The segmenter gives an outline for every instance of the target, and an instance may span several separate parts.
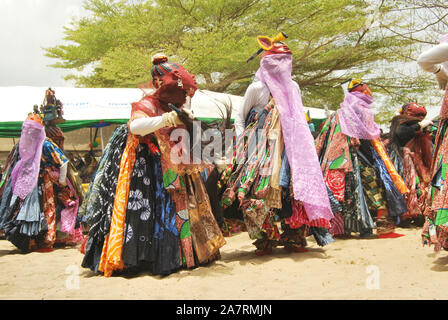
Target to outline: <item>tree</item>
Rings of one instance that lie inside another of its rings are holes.
[[[386,66],[381,66],[381,71],[374,80],[375,85],[388,95],[387,99],[380,105],[377,111],[376,120],[381,123],[388,123],[401,105],[408,102],[416,101],[427,106],[429,110],[433,109],[432,114],[437,114],[441,102],[442,96],[436,85],[435,77],[421,70],[415,61],[423,50],[438,43],[440,37],[448,32],[448,6],[445,0],[397,0],[394,8],[388,12],[389,17],[402,17],[392,24],[381,24],[381,33],[409,41],[409,46],[399,48],[399,52],[394,53],[402,57],[397,63],[393,63]],[[398,48],[390,48],[392,52]],[[390,83],[392,78],[396,78]]]
[[[157,52],[164,52],[173,60],[181,63],[196,76],[201,88],[216,91],[243,94],[259,66],[258,59],[246,64],[247,58],[258,49],[256,35],[274,36],[281,30],[289,36],[286,42],[291,49],[294,57],[293,76],[301,87],[305,106],[336,109],[343,98],[343,92],[337,85],[348,78],[360,76],[367,78],[372,90],[390,95],[389,101],[405,101],[410,93],[423,92],[431,79],[427,77],[424,81],[390,70],[396,63],[409,62],[416,58],[412,53],[416,40],[396,33],[406,26],[406,14],[410,9],[403,0],[401,11],[397,10],[397,1],[331,0],[298,1],[294,0],[145,0],[136,1],[88,0],[85,5],[92,15],[74,22],[72,27],[65,29],[65,39],[72,43],[45,49],[47,56],[60,60],[52,66],[80,71],[90,67],[93,71],[87,75],[71,75],[66,79],[74,79],[79,86],[94,87],[134,87],[149,80],[150,57]]]

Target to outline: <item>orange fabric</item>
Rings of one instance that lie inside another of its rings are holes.
[[[354,89],[348,90],[351,92],[361,92],[369,96],[373,96],[371,91],[369,87],[365,84],[360,84],[353,88]]]
[[[42,118],[38,115],[33,113],[30,113],[27,118],[26,120],[32,120],[42,125],[43,126]]]
[[[52,247],[56,240],[56,206],[53,185],[51,168],[47,167],[44,171],[43,180],[44,184],[43,191],[43,208],[48,227],[48,231],[45,235],[45,241],[49,247]]]
[[[103,272],[105,277],[110,277],[114,270],[119,270],[125,268],[122,259],[122,249],[124,234],[125,219],[131,179],[136,157],[136,149],[139,143],[137,136],[129,134],[126,146],[121,159],[120,169],[115,196],[111,225],[109,234],[106,236],[103,247],[99,270]]]
[[[395,168],[390,159],[384,148],[384,147],[379,139],[372,139],[371,141],[373,146],[378,153],[385,165],[387,170],[399,192],[402,194],[408,193],[410,191],[409,190],[402,178],[398,173]]]

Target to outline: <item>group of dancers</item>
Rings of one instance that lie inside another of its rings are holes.
[[[224,235],[229,235],[226,216],[238,220],[253,241],[257,256],[273,254],[277,246],[293,253],[306,252],[307,238],[312,236],[319,246],[326,246],[338,237],[387,238],[402,236],[394,232],[396,226],[405,227],[412,224],[421,227],[424,244],[434,245],[435,250],[448,249],[448,213],[446,177],[448,165],[448,139],[444,139],[448,123],[448,37],[444,37],[439,44],[421,54],[417,61],[423,70],[434,73],[441,89],[446,91],[437,124],[426,117],[426,108],[414,101],[404,104],[391,121],[389,133],[383,134],[375,122],[372,107],[374,94],[362,79],[350,79],[344,88],[345,96],[337,111],[330,115],[319,128],[313,128],[303,108],[299,85],[292,78],[292,53],[282,37],[258,37],[261,48],[260,66],[235,115],[233,153],[224,167],[215,162],[193,159],[193,145],[199,144],[187,138],[173,139],[179,129],[191,133],[196,118],[191,110],[191,100],[197,89],[196,78],[181,65],[168,60],[167,56],[160,54],[153,56],[151,71],[154,92],[133,103],[129,122],[116,128],[105,148],[86,191],[82,189],[80,181],[64,150],[62,131],[55,125],[62,120],[62,106],[51,89],[47,90],[43,107],[29,114],[23,124],[20,141],[11,152],[4,167],[0,184],[0,229],[5,237],[24,252],[52,250],[56,244],[82,244],[83,259],[82,266],[107,277],[125,272],[149,271],[156,275],[168,275],[180,269],[204,265],[220,258],[220,250],[226,243]],[[205,128],[215,125],[202,123]]]

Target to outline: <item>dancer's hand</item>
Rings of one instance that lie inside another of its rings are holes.
[[[176,111],[173,111],[165,113],[162,115],[164,126],[171,127],[176,127],[181,124],[183,124],[184,123],[180,120]]]
[[[227,163],[227,159],[225,157],[221,157],[221,158],[215,161],[215,165],[217,169],[220,174],[225,170],[229,163]]]
[[[423,129],[431,125],[433,125],[433,122],[432,121],[428,119],[425,119],[420,122],[419,123],[419,124],[421,128],[422,129]]]

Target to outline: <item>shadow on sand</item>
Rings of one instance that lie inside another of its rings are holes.
[[[0,257],[1,257],[9,255],[14,255],[18,254],[22,255],[23,254],[27,254],[22,252],[18,249],[13,249],[11,250],[0,250]]]
[[[448,271],[448,256],[443,256],[445,257],[440,257],[434,261],[433,262],[434,265],[431,268],[431,270],[438,272],[444,272]]]
[[[149,276],[155,279],[162,280],[167,278],[180,280],[186,277],[206,277],[215,274],[233,275],[234,270],[230,264],[236,262],[242,265],[252,264],[255,265],[261,265],[272,260],[290,259],[296,262],[300,262],[310,259],[321,259],[323,260],[333,258],[322,248],[307,247],[308,252],[300,253],[289,252],[280,247],[274,249],[272,254],[259,257],[255,255],[255,247],[249,244],[242,246],[238,249],[231,251],[221,250],[221,259],[189,269],[181,268],[176,272],[169,275],[154,275],[148,270],[135,271],[125,270],[113,273],[112,277],[118,277],[126,279],[131,279]],[[102,273],[95,273],[89,269],[84,269],[80,276],[87,278],[91,278],[99,276],[103,277]]]
[[[274,249],[272,254],[259,257],[254,254],[255,249],[251,248],[248,250],[236,250],[229,252],[225,252],[221,253],[221,259],[210,263],[206,265],[202,265],[194,269],[189,269],[191,270],[184,269],[176,273],[169,276],[171,278],[182,278],[187,275],[189,276],[206,277],[215,274],[222,274],[231,275],[235,272],[230,263],[237,262],[242,265],[252,264],[255,265],[261,265],[272,260],[290,259],[296,262],[304,261],[310,259],[327,259],[331,258],[324,249],[318,248],[307,248],[308,252],[300,253],[293,253],[285,251],[282,247]]]

